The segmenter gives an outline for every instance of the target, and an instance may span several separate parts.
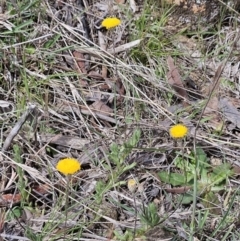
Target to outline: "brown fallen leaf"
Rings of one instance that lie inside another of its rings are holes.
[[[116,85],[117,89],[116,87],[118,94],[123,95],[125,94],[125,89],[123,84],[120,78],[117,78],[116,83]]]
[[[90,104],[90,108],[93,108],[95,113],[103,114],[107,116],[109,116],[109,114],[113,113],[113,109],[112,109],[105,104],[105,103],[100,100],[95,101],[91,106]]]
[[[204,116],[208,116],[206,115],[211,114],[212,118],[213,117],[212,115],[213,113],[218,111],[218,107],[219,103],[218,98],[215,96],[211,98],[206,107],[204,111]]]
[[[219,101],[217,97],[215,96],[211,98],[206,107],[203,114],[203,117],[208,118],[209,118],[208,122],[208,126],[209,126],[218,131],[220,131],[223,127],[223,125],[224,123],[218,110],[219,110]]]
[[[178,194],[186,193],[188,191],[192,189],[192,187],[190,186],[184,186],[182,187],[170,188],[166,188],[165,191],[169,193]]]
[[[115,0],[116,2],[116,3],[120,4],[124,4],[126,0]]]
[[[233,171],[235,176],[239,176],[240,174],[240,166],[236,165],[237,164],[232,164],[232,171]]]
[[[206,8],[205,4],[200,5],[194,4],[193,3],[192,9],[191,9],[194,14],[199,13],[205,12],[206,10]]]
[[[67,147],[71,147],[72,149],[81,150],[82,150],[83,147],[90,142],[90,141],[84,138],[80,138],[76,136],[54,135],[56,134],[42,134],[40,135],[39,136],[39,140],[44,143],[48,143],[58,145]]]
[[[73,53],[72,53],[75,59],[76,63],[75,69],[80,73],[87,73],[86,69],[85,68],[85,59],[83,53],[77,51],[73,51]]]
[[[49,185],[45,184],[40,184],[42,185],[36,184],[34,184],[36,185],[32,187],[32,190],[38,193],[38,194],[42,194],[43,195],[47,193],[49,193],[50,189]]]
[[[212,86],[209,86],[209,90],[208,95],[210,99],[208,99],[206,106],[203,112],[203,117],[208,117],[210,118],[208,122],[209,125],[216,130],[221,130],[223,126],[223,122],[219,113],[219,100],[218,95],[219,91],[220,77],[223,70],[223,66],[221,63],[218,68],[213,79],[213,83]]]
[[[99,85],[99,90],[107,92],[107,91],[111,90],[111,87],[105,83],[103,83]]]
[[[21,194],[4,194],[0,196],[0,206],[5,206],[9,204],[15,204],[21,201]]]
[[[174,64],[174,62],[173,58],[169,56],[167,59],[168,69],[169,67],[169,72],[167,74],[167,78],[168,82],[175,91],[182,97],[186,100],[188,100],[188,97],[187,92],[184,86],[177,68]],[[185,101],[183,102],[186,104],[188,104]]]
[[[123,102],[124,98],[124,96],[123,96],[125,93],[125,88],[120,78],[117,78],[116,83],[116,87],[117,87],[116,89],[118,90],[118,94],[120,95],[117,99],[117,105],[121,104]]]
[[[240,113],[236,107],[226,98],[224,98],[219,100],[219,108],[227,120],[231,122],[236,126],[239,128],[240,128]]]

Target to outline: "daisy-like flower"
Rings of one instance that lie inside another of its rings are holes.
[[[171,137],[176,139],[185,137],[186,136],[188,132],[188,128],[185,125],[181,124],[175,124],[177,125],[172,126],[169,131]]]
[[[121,24],[121,20],[115,17],[109,17],[111,18],[107,18],[102,21],[101,26],[107,28],[105,29],[110,29],[115,27]]]
[[[56,169],[60,172],[65,175],[70,175],[75,173],[81,169],[81,165],[79,161],[77,159],[71,158],[66,158],[59,160],[59,161],[56,166]]]
[[[134,192],[136,190],[137,184],[136,180],[134,179],[129,179],[127,185],[130,192]]]

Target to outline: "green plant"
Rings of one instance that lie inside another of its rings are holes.
[[[96,197],[97,203],[101,203],[102,199],[102,197],[106,191],[107,192],[111,188],[125,184],[125,181],[118,181],[119,176],[123,174],[123,173],[132,169],[136,164],[135,162],[131,164],[127,165],[126,164],[125,160],[130,153],[131,153],[133,149],[138,144],[140,137],[141,133],[142,132],[138,129],[133,132],[133,134],[129,140],[125,142],[122,146],[120,146],[115,143],[112,144],[110,148],[110,152],[108,156],[114,165],[113,167],[110,163],[107,165],[105,165],[105,168],[110,171],[111,171],[111,179],[110,177],[107,183],[105,183],[102,181],[98,181],[96,185]]]
[[[24,172],[22,168],[16,165],[16,171],[18,175],[18,181],[16,185],[21,195],[21,203],[23,206],[25,202],[28,202],[29,196],[29,195],[26,189],[27,185],[26,179],[24,177]],[[17,145],[13,145],[14,156],[14,160],[18,163],[21,163],[22,165],[23,161],[21,155],[21,150],[19,146]]]
[[[150,203],[147,207],[143,207],[142,213],[140,215],[141,222],[152,228],[153,227],[160,223],[160,218],[157,212],[157,208],[155,204],[154,203]]]
[[[127,230],[124,234],[121,234],[116,231],[114,231],[115,237],[116,235],[117,240],[122,241],[129,241],[133,240],[133,233],[131,231]]]
[[[131,56],[139,61],[143,63],[148,63],[149,58],[154,58],[159,57],[166,56],[166,47],[170,44],[170,40],[171,36],[166,37],[164,30],[164,28],[167,22],[168,18],[172,12],[172,7],[166,6],[162,6],[160,7],[156,1],[151,1],[152,3],[150,4],[146,2],[142,12],[140,16],[139,16],[134,23],[135,29],[131,31],[132,35],[130,38],[135,40],[141,38],[145,39],[141,43],[141,48],[135,48],[131,50]]]
[[[119,146],[115,143],[112,144],[110,148],[109,158],[116,166],[116,170],[118,174],[119,175],[120,175],[126,171],[131,169],[137,164],[135,163],[125,166],[125,160],[129,154],[130,154],[133,149],[138,144],[140,137],[141,133],[142,132],[138,129],[134,131],[132,137],[121,146]]]
[[[191,187],[190,192],[184,195],[182,202],[185,204],[192,202],[193,198],[192,192],[193,188],[194,180],[194,175],[197,174],[197,193],[198,197],[201,197],[201,201],[206,207],[210,207],[215,202],[217,202],[217,198],[215,193],[225,189],[226,180],[234,174],[233,170],[231,168],[230,164],[226,163],[223,163],[218,166],[214,166],[210,165],[209,161],[205,152],[201,148],[197,148],[196,153],[196,157],[198,160],[199,165],[197,168],[196,165],[197,161],[193,152],[189,155],[185,154],[183,157],[181,156],[176,157],[174,162],[176,167],[181,171],[181,173],[171,172],[169,173],[165,171],[159,172],[158,174],[161,181],[168,183],[174,186],[186,186]]]

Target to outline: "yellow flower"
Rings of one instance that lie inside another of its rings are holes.
[[[172,126],[169,131],[171,137],[174,138],[182,138],[186,136],[188,132],[188,128],[185,125],[181,124],[177,124],[173,126]]]
[[[65,175],[73,174],[81,169],[81,165],[79,161],[77,159],[71,158],[66,158],[59,160],[59,161],[56,166],[56,168],[57,170]]]
[[[107,18],[102,21],[101,26],[107,28],[105,29],[110,29],[115,27],[121,24],[121,20],[115,17],[111,17],[113,18]]]
[[[127,185],[130,192],[134,192],[136,190],[137,184],[136,180],[134,179],[129,179]]]

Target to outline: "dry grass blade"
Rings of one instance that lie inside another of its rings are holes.
[[[119,46],[114,49],[108,49],[108,52],[111,54],[115,54],[125,51],[130,50],[135,47],[139,45],[141,43],[142,39],[137,39],[139,40],[135,40],[133,41]]]

